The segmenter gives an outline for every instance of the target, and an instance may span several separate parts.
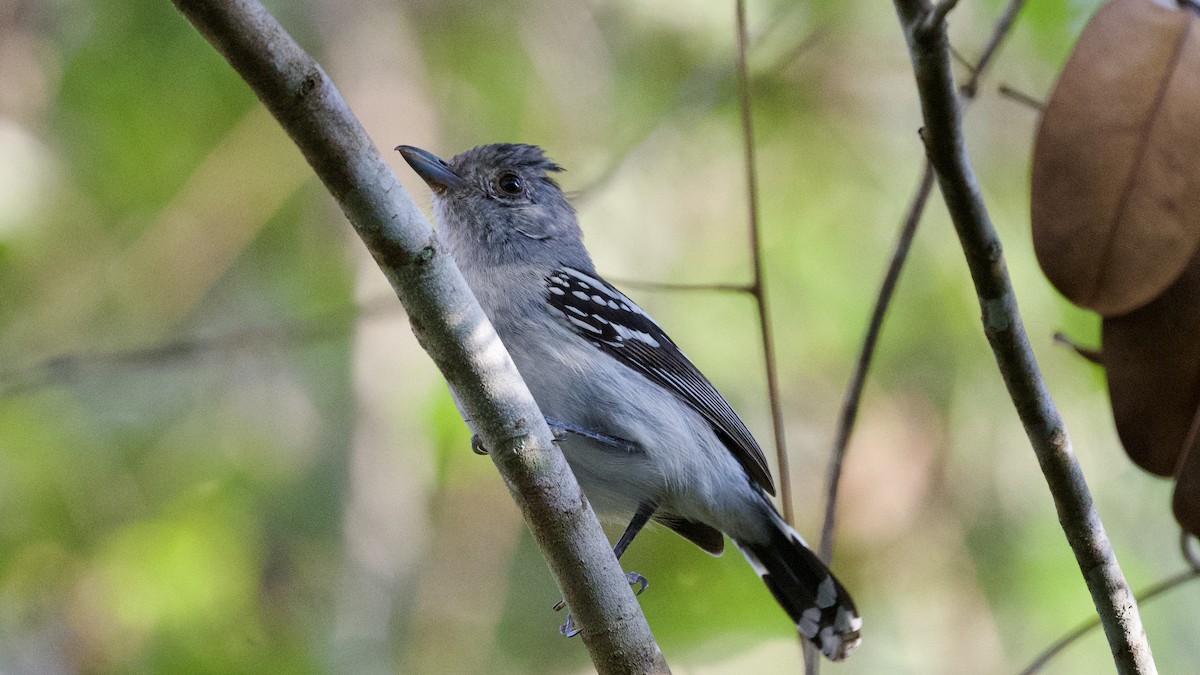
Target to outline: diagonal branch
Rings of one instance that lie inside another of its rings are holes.
[[[1184,531],[1181,543],[1184,558],[1190,565],[1189,569],[1182,571],[1147,588],[1137,595],[1138,604],[1143,606],[1150,601],[1200,577],[1200,561],[1197,561],[1189,545],[1191,537]],[[1100,625],[1099,617],[1092,617],[1062,637],[1035,658],[1026,668],[1021,671],[1020,675],[1035,675],[1051,660],[1072,644],[1086,635]]]
[[[480,435],[528,523],[577,620],[594,663],[600,673],[668,672],[666,663],[596,520],[519,374],[450,257],[445,255],[434,232],[384,163],[365,132],[323,71],[256,0],[174,0],[177,7],[245,80],[295,142],[342,209],[404,304],[416,336],[445,376],[476,432]]]
[[[1119,673],[1156,673],[1135,600],[1123,576],[1060,417],[1039,370],[1023,326],[998,237],[986,209],[966,151],[961,124],[961,111],[953,80],[945,23],[929,21],[935,10],[923,0],[893,0],[909,47],[925,125],[921,135],[945,202],[961,242],[980,303],[983,327],[1006,385],[1050,489],[1066,539],[1074,553],[1106,633]]]
[[[1093,616],[1062,637],[1040,654],[1025,668],[1020,671],[1020,675],[1033,675],[1039,672],[1055,657],[1061,653],[1068,647],[1101,625],[1101,621],[1098,616]],[[1145,589],[1137,595],[1137,600],[1140,605],[1144,606],[1150,601],[1200,577],[1200,569],[1190,568],[1165,579]]]
[[[827,564],[831,561],[833,551],[837,496],[844,461],[852,431],[855,425],[867,374],[873,358],[885,317],[932,188],[933,180],[933,168],[926,162],[922,178],[896,242],[888,269],[882,282],[852,376],[844,396],[827,477],[826,506],[818,554]]]

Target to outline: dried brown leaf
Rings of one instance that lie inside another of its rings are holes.
[[[1126,315],[1104,319],[1102,326],[1102,352],[1116,427],[1122,443],[1131,459],[1145,470],[1165,477],[1175,474],[1200,398],[1200,259],[1198,255],[1181,278],[1160,297],[1144,307]]]
[[[1113,0],[1101,8],[1082,33],[1045,110],[1035,147],[1032,172],[1032,218],[1034,243],[1040,265],[1054,286],[1073,302],[1111,317],[1139,308],[1159,295],[1179,277],[1200,246],[1200,21],[1190,10],[1163,6],[1151,0]]]

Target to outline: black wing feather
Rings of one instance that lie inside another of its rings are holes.
[[[745,425],[721,395],[648,315],[619,291],[599,277],[566,266],[547,276],[548,303],[557,310],[574,331],[623,363],[674,394],[704,417],[753,480],[774,496],[775,490],[766,460],[761,449]]]

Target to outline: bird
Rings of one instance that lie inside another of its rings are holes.
[[[801,633],[831,660],[841,661],[860,645],[862,620],[847,590],[773,506],[774,483],[761,447],[730,405],[645,310],[599,275],[586,248],[576,213],[553,175],[564,170],[534,144],[500,143],[473,147],[446,161],[428,151],[404,144],[396,148],[431,190],[438,235],[465,278],[555,434],[556,440],[589,502],[600,517],[629,523],[612,550],[618,559],[650,519],[670,529],[712,555],[721,555],[727,534]]]

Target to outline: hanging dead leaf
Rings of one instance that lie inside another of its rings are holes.
[[[1186,441],[1186,450],[1176,473],[1177,484],[1173,497],[1173,510],[1177,520],[1185,530],[1195,536],[1200,536],[1200,409],[1197,409],[1190,432]]]
[[[1104,319],[1102,326],[1102,354],[1116,426],[1122,443],[1131,459],[1145,470],[1165,477],[1175,474],[1200,398],[1200,259],[1198,255],[1181,278],[1160,297],[1144,307],[1126,315]]]
[[[1158,296],[1179,277],[1200,245],[1200,20],[1190,10],[1164,6],[1151,0],[1111,0],[1086,25],[1046,107],[1036,141],[1032,171],[1032,226],[1037,258],[1049,280],[1071,301],[1110,317],[1132,311]]]

